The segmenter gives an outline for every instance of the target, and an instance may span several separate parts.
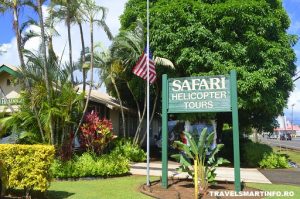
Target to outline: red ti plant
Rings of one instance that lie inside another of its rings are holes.
[[[109,142],[116,138],[112,131],[112,125],[111,121],[105,118],[101,120],[96,112],[92,111],[85,116],[84,121],[80,129],[81,129],[80,139],[81,147],[86,150],[89,151],[93,152],[100,155],[107,146]]]

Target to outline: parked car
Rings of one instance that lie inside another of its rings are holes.
[[[291,134],[289,133],[281,133],[280,136],[280,140],[287,140],[291,141],[292,139]]]
[[[286,140],[287,140],[291,141],[292,139],[292,137],[290,133],[286,133]]]

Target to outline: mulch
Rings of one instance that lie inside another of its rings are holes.
[[[161,181],[156,181],[152,182],[150,186],[146,186],[145,184],[140,187],[140,192],[154,198],[161,199],[194,199],[194,186],[192,180],[188,179],[169,179],[169,185],[168,189],[161,188]],[[255,199],[264,198],[261,196],[234,196],[230,195],[225,196],[225,194],[234,194],[234,184],[231,182],[217,182],[217,185],[210,185],[206,196],[200,195],[199,198],[216,199],[229,199],[238,198]],[[243,192],[253,193],[261,190],[247,187],[243,187]]]

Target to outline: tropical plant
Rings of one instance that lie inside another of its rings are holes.
[[[8,12],[12,14],[13,18],[13,28],[16,36],[17,42],[17,47],[21,68],[23,68],[25,67],[25,63],[23,53],[24,46],[22,40],[22,34],[21,36],[19,17],[21,8],[23,8],[27,3],[31,4],[31,1],[29,0],[5,0],[0,2],[0,13],[3,13]]]
[[[78,133],[79,129],[83,121],[88,105],[90,99],[91,91],[93,86],[94,60],[94,23],[103,28],[103,29],[106,33],[109,39],[111,39],[112,35],[105,21],[107,11],[105,7],[100,6],[96,5],[95,1],[93,0],[83,0],[82,3],[80,11],[82,14],[84,22],[85,21],[89,22],[90,28],[90,60],[88,64],[89,64],[90,68],[90,77],[91,85],[90,85],[85,104],[83,111],[82,116],[79,122],[78,127],[75,132],[75,137]],[[100,18],[98,18],[99,16],[100,14]]]
[[[174,141],[175,145],[181,150],[181,153],[173,155],[171,156],[178,160],[181,164],[178,171],[183,172],[188,172],[192,176],[194,180],[195,194],[195,199],[198,199],[199,189],[201,194],[206,195],[209,183],[214,184],[216,175],[215,171],[218,166],[225,163],[228,163],[228,161],[222,158],[216,158],[215,156],[221,149],[225,145],[221,144],[217,144],[212,150],[212,146],[215,135],[215,133],[208,134],[206,128],[204,128],[201,133],[198,139],[195,139],[189,132],[185,132],[186,139],[187,137],[188,144],[185,144],[180,141]],[[194,165],[192,170],[192,164]]]
[[[144,150],[138,145],[134,143],[133,143],[132,139],[120,138],[122,139],[116,139],[114,142],[115,147],[112,152],[113,153],[121,154],[123,156],[130,160],[128,161],[138,162],[142,162],[146,160],[146,154]]]
[[[135,30],[122,31],[118,36],[114,38],[113,42],[110,48],[110,57],[105,68],[103,68],[101,76],[105,81],[107,88],[110,93],[118,98],[118,100],[130,107],[134,107],[137,111],[139,123],[134,136],[133,142],[141,144],[143,143],[146,134],[142,137],[140,136],[141,132],[142,122],[144,118],[146,110],[146,85],[144,80],[132,74],[132,69],[138,60],[144,50],[145,42],[144,33],[144,27],[141,21],[137,20]],[[168,60],[168,64],[165,63],[166,59],[157,57],[155,60],[157,74],[157,82],[151,86],[151,97],[153,97],[153,104],[151,104],[151,111],[150,124],[156,112],[156,108],[159,101],[158,97],[160,94],[160,75],[162,71],[167,72],[165,71],[171,72],[172,63]],[[167,67],[159,67],[161,66],[169,66]],[[122,129],[126,129],[124,125]],[[122,120],[124,120],[122,114]]]
[[[96,154],[101,154],[103,151],[107,146],[116,136],[113,134],[112,129],[112,125],[111,121],[106,119],[107,118],[101,119],[99,118],[97,113],[93,111],[92,111],[85,116],[85,120],[80,129],[81,131],[80,138],[81,146],[87,151],[92,152]]]
[[[79,12],[80,4],[78,0],[52,0],[52,4],[51,6],[53,11],[51,14],[56,17],[56,19],[60,20],[61,21],[65,21],[65,23],[67,27],[68,37],[69,57],[69,65],[71,73],[71,82],[74,83],[74,78],[73,73],[74,71],[73,66],[72,47],[71,29],[71,25],[72,21],[75,21],[76,12],[77,13]]]
[[[28,60],[25,70],[20,70],[20,75],[21,79],[26,79],[29,86],[21,92],[20,101],[20,106],[19,111],[8,117],[2,119],[1,122],[8,130],[21,134],[32,137],[34,142],[36,141],[44,143],[51,143],[60,146],[73,130],[74,127],[79,119],[79,114],[82,110],[81,103],[83,99],[83,94],[79,95],[72,85],[68,80],[68,72],[57,63],[48,65],[51,94],[51,102],[50,104],[47,98],[47,91],[44,80],[43,62],[39,54],[35,54],[31,52],[27,51],[26,56]],[[53,131],[50,130],[51,120],[53,123]],[[22,132],[28,132],[25,134]]]
[[[126,174],[129,172],[130,168],[128,159],[124,157],[120,154],[115,153],[105,154],[97,157],[96,155],[88,152],[84,152],[81,156],[74,156],[71,160],[64,162],[59,160],[55,160],[52,165],[50,169],[52,177],[57,178],[68,178],[87,177],[98,176],[107,177]]]
[[[289,166],[287,158],[283,155],[272,152],[273,153],[265,153],[262,160],[259,163],[259,167],[262,168],[272,169],[277,168],[288,168]]]

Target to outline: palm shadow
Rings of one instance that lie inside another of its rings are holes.
[[[46,194],[46,197],[44,198],[51,199],[64,199],[69,197],[75,194],[76,193],[65,192],[67,191],[62,191],[48,190]]]

